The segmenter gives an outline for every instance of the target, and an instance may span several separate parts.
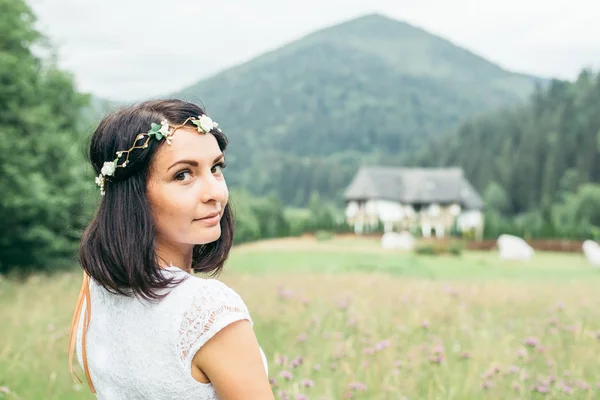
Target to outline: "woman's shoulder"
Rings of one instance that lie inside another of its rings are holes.
[[[222,303],[226,303],[237,304],[241,306],[246,307],[244,302],[240,295],[233,289],[223,282],[217,279],[200,277],[183,271],[177,271],[170,269],[176,274],[184,276],[186,278],[175,291],[179,295],[176,297],[184,297],[196,303],[200,303],[206,305],[214,305]]]
[[[236,321],[247,320],[253,327],[253,322],[246,304],[237,292],[221,281],[211,278],[205,278],[191,275],[179,286],[177,296],[172,300],[176,301],[182,313],[181,323],[179,327],[179,345],[181,358],[185,359],[193,355],[199,348],[224,327]]]

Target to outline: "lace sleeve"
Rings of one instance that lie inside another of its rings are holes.
[[[233,290],[221,282],[213,279],[207,279],[205,285],[195,291],[190,304],[184,313],[179,331],[179,353],[181,359],[187,366],[199,349],[218,332],[228,325],[236,321],[246,319],[253,325],[248,309],[240,296]]]

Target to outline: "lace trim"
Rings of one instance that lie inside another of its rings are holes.
[[[223,285],[217,293],[207,293],[209,296],[194,297],[192,304],[184,313],[179,332],[179,339],[180,357],[182,361],[185,361],[194,347],[196,351],[220,330],[228,324],[238,320],[244,319],[251,320],[248,310],[241,298],[231,289]]]

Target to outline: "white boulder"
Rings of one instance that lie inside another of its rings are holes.
[[[590,240],[585,240],[582,246],[582,248],[585,256],[590,264],[600,266],[600,245],[594,241]]]
[[[402,250],[406,250],[408,251],[414,249],[415,239],[408,231],[404,231],[400,233],[396,232],[388,232],[382,235],[381,244],[383,248],[387,249]]]
[[[498,237],[497,243],[501,259],[508,260],[528,260],[532,258],[534,254],[534,250],[526,241],[519,237],[511,235],[503,234]]]

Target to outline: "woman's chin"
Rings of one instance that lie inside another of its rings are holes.
[[[194,243],[205,245],[203,244],[208,244],[218,240],[221,235],[221,229],[219,224],[209,228],[204,228],[201,233],[197,235],[197,239]]]

